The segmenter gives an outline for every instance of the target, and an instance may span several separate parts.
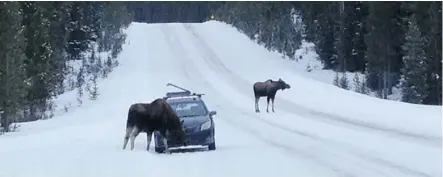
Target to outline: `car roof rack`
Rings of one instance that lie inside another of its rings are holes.
[[[206,95],[205,94],[199,93],[192,93],[191,95],[191,91],[188,90],[178,86],[174,84],[169,83],[165,86],[171,86],[179,89],[183,91],[179,92],[168,92],[166,93],[166,97],[163,98],[166,99],[178,97],[189,97],[198,96],[196,97],[201,98],[202,95]]]

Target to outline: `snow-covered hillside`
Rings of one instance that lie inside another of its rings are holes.
[[[22,124],[20,131],[0,136],[0,177],[103,176],[232,176],[358,176],[364,177],[387,176],[442,176],[441,106],[422,106],[380,99],[344,90],[317,79],[321,77],[294,70],[295,62],[281,59],[279,55],[266,50],[232,27],[215,20],[200,24],[146,24],[134,23],[129,27],[127,40],[119,59],[120,64],[107,78],[98,82],[101,91],[99,100],[89,102],[78,108],[48,120]],[[194,152],[166,154],[153,153],[153,144],[149,153],[145,151],[145,134],[138,137],[134,151],[122,150],[127,110],[130,104],[137,102],[148,102],[163,95],[170,89],[165,86],[170,82],[198,92],[204,92],[209,109],[218,111],[215,118],[217,151],[207,152]],[[282,78],[291,85],[291,89],[278,92],[275,102],[276,113],[266,113],[265,98],[260,100],[261,114],[254,113],[253,82]],[[63,99],[67,100],[68,94]]]

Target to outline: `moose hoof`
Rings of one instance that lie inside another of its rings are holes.
[[[256,113],[260,113],[260,111],[259,110],[255,110]]]

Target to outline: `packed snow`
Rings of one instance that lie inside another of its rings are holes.
[[[0,136],[0,177],[105,176],[195,176],[232,176],[353,176],[364,177],[387,176],[442,176],[441,106],[425,106],[380,99],[344,90],[319,80],[322,76],[297,69],[294,61],[282,60],[280,55],[266,50],[230,26],[220,22],[209,21],[201,24],[183,24],[179,23],[159,24],[132,23],[127,30],[127,41],[119,58],[120,65],[104,80],[99,80],[100,94],[99,100],[86,102],[82,106],[57,115],[52,119],[21,124],[20,131]],[[168,82],[203,93],[209,109],[218,111],[215,117],[217,150],[208,152],[200,151],[187,151],[183,153],[158,154],[153,151],[154,145],[146,152],[146,134],[140,134],[136,141],[134,150],[122,150],[127,111],[130,104],[138,102],[149,102],[172,89],[165,86]],[[266,113],[266,98],[260,98],[260,113],[254,113],[253,82],[280,78],[291,85],[291,89],[277,92],[275,103],[275,113]],[[61,97],[56,103],[63,106],[68,99],[75,100],[74,91]],[[306,52],[302,58],[316,57]]]

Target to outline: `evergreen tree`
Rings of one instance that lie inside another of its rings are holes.
[[[19,2],[8,2],[0,2],[0,20],[3,25],[0,25],[0,101],[0,124],[2,131],[10,131],[10,125],[14,122],[16,122],[19,116],[19,111],[23,108],[25,88],[29,85],[25,77],[25,68],[23,67],[23,63],[26,59],[24,53],[26,45],[24,37],[24,30],[22,24],[21,25],[23,11],[21,11]]]
[[[442,2],[437,1],[435,2],[411,2],[413,7],[412,12],[416,15],[417,19],[417,23],[421,32],[423,37],[426,38],[427,42],[424,50],[429,61],[429,68],[427,71],[427,82],[429,86],[428,91],[429,92],[428,96],[424,99],[423,104],[442,105],[442,39]]]
[[[363,79],[359,88],[359,91],[357,92],[364,94],[368,94],[369,92],[368,88],[367,87],[367,83],[366,85],[365,79]]]
[[[415,15],[412,15],[409,21],[410,23],[408,27],[408,30],[405,36],[405,43],[403,46],[403,50],[405,54],[403,58],[404,67],[402,69],[402,79],[401,83],[402,89],[402,100],[406,102],[421,104],[426,99],[429,94],[429,86],[427,82],[428,78],[428,73],[430,66],[429,60],[426,56],[426,54],[424,50],[426,46],[427,41],[423,37],[417,24]]]
[[[29,109],[29,114],[25,115],[26,119],[31,121],[40,119],[44,117],[44,112],[46,111],[48,100],[52,98],[52,94],[55,89],[55,83],[51,81],[53,74],[53,68],[51,65],[51,60],[52,50],[50,38],[50,21],[48,17],[52,15],[49,8],[46,8],[50,2],[21,2],[21,6],[23,10],[23,24],[25,27],[24,35],[28,44],[25,51],[26,59],[24,64],[27,73],[27,77],[31,83],[28,91],[27,92],[27,101]]]
[[[79,105],[81,105],[83,102],[83,97],[84,93],[83,91],[83,87],[85,83],[85,71],[84,67],[81,67],[79,72],[78,72],[76,84],[77,90],[77,100]]]
[[[398,74],[400,71],[400,67],[402,64],[401,60],[402,54],[400,48],[403,41],[403,28],[400,2],[370,2],[368,5],[368,10],[369,14],[366,23],[368,32],[365,37],[365,43],[367,48],[366,57],[367,62],[366,71],[368,87],[373,90],[380,92],[381,98],[387,99],[387,95],[392,92],[392,87],[398,82]]]
[[[342,73],[342,76],[339,81],[339,86],[344,89],[349,90],[349,82],[347,78],[346,73]]]
[[[354,87],[354,91],[360,93],[361,88],[360,88],[362,84],[361,83],[358,73],[355,73],[353,80]]]
[[[340,20],[339,5],[337,2],[307,2],[302,5],[301,11],[303,16],[303,20],[306,24],[306,39],[314,43],[315,45],[315,49],[319,56],[319,60],[323,63],[323,69],[337,69],[337,66],[339,66],[339,56],[337,48],[339,43],[338,37],[339,37],[340,28],[339,24]]]
[[[353,8],[347,8],[352,12],[347,12],[349,13],[347,17],[351,18],[348,23],[349,27],[349,35],[351,39],[350,43],[351,47],[350,54],[349,62],[354,64],[348,64],[347,70],[352,72],[356,71],[361,72],[365,72],[365,68],[366,60],[365,61],[366,47],[364,37],[367,31],[365,27],[366,23],[367,11],[367,2],[355,1],[357,2],[344,2],[347,3],[351,3]]]
[[[96,57],[95,50],[92,50],[91,54],[89,58],[89,67],[88,69],[90,76],[91,74],[90,79],[87,85],[87,89],[89,93],[89,99],[92,100],[96,100],[99,94],[97,83],[97,80],[100,74],[100,70],[101,70],[99,62],[98,57]]]
[[[339,72],[336,71],[335,74],[333,81],[333,85],[337,86],[338,88],[340,85],[340,81]]]

